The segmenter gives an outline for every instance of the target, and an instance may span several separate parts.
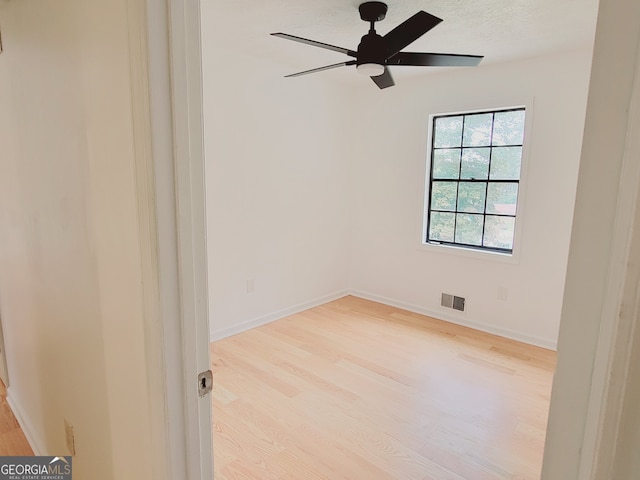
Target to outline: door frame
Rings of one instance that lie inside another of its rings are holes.
[[[151,391],[157,401],[151,406],[154,477],[160,480],[211,480],[213,476],[213,451],[210,395],[199,397],[198,374],[210,369],[204,171],[200,33],[200,0],[140,0],[126,3],[129,11],[134,122],[137,153],[136,158],[141,159],[137,168],[143,259],[145,306],[151,320],[147,324],[147,361]]]
[[[630,374],[634,336],[640,329],[640,165],[637,161],[640,155],[640,24],[637,14],[640,10],[634,0],[601,1],[599,7],[582,152],[563,311],[560,327],[558,362],[552,394],[542,474],[542,480],[568,479],[593,480],[608,478],[631,478],[616,472],[618,456],[628,447],[620,435],[629,383],[638,382]],[[600,226],[601,231],[595,232],[593,221],[599,216],[614,219],[610,226]],[[596,216],[590,208],[604,196],[608,199]],[[592,277],[598,281],[589,284]]]
[[[211,429],[211,410],[209,398],[198,399],[194,381],[198,372],[209,368],[207,303],[206,238],[200,30],[200,0],[147,0],[151,13],[159,14],[163,3],[168,1],[170,33],[167,40],[170,75],[171,114],[173,137],[176,222],[173,232],[177,232],[177,269],[180,295],[179,310],[182,327],[181,345],[170,345],[165,342],[165,359],[167,367],[181,353],[182,372],[176,372],[166,383],[170,425],[167,438],[170,454],[176,473],[183,462],[188,479],[213,479]],[[609,262],[611,279],[616,279],[607,291],[600,340],[592,357],[593,367],[588,413],[584,419],[584,430],[571,436],[571,441],[581,446],[582,454],[576,459],[569,459],[571,470],[580,471],[579,478],[596,478],[596,471],[610,471],[614,456],[618,430],[605,430],[610,421],[619,426],[626,371],[629,359],[629,337],[623,334],[636,328],[638,320],[635,314],[620,322],[618,316],[623,301],[632,303],[634,312],[640,311],[640,299],[630,287],[637,284],[640,273],[625,262],[640,256],[636,248],[640,243],[637,232],[640,227],[640,219],[634,215],[638,206],[639,178],[629,162],[640,148],[636,143],[630,143],[626,149],[617,221],[613,234],[614,250]],[[630,130],[638,130],[640,104],[640,85],[636,82]],[[166,47],[153,41],[150,48],[151,78],[154,70],[154,52]],[[167,130],[154,115],[154,134]],[[556,392],[551,403],[565,403],[569,400]],[[168,188],[167,180],[173,172],[164,172],[165,177],[160,183],[156,169],[156,181]],[[173,328],[167,318],[164,327],[165,333]],[[151,35],[155,31],[151,22],[155,15],[149,15]],[[172,436],[171,428],[184,435]],[[560,351],[560,361],[565,362],[564,353]],[[152,105],[164,102],[152,99]],[[185,415],[182,423],[179,416],[182,411]],[[170,235],[163,239],[170,244]],[[163,35],[156,31],[157,40]]]
[[[640,226],[640,138],[640,50],[639,49],[635,56],[635,73],[629,101],[626,130],[626,141],[621,162],[620,180],[606,292],[593,367],[593,372],[578,477],[594,480],[601,478],[614,478],[624,404],[630,379],[633,341],[640,326]]]
[[[169,0],[169,6],[172,95],[175,166],[176,207],[181,303],[181,317],[183,321],[184,369],[186,377],[184,396],[186,403],[186,462],[189,479],[213,479],[213,456],[211,402],[210,396],[199,397],[197,385],[198,373],[210,369],[207,270],[205,192],[203,129],[202,72],[200,0]]]
[[[182,383],[174,378],[167,383],[167,396],[174,397],[170,416],[176,420],[173,428],[180,432],[179,411],[187,412],[183,422],[184,436],[168,437],[170,456],[174,465],[184,463],[189,479],[212,479],[211,411],[209,400],[197,402],[197,393],[190,383],[198,371],[208,368],[207,281],[204,173],[200,28],[200,0],[147,0],[149,5],[168,2],[170,33],[168,40],[172,84],[170,88],[173,127],[177,220],[174,231],[178,233],[178,272],[180,279],[180,315],[182,322],[183,343],[173,349],[181,352],[184,363]],[[593,363],[591,390],[588,397],[589,411],[583,421],[584,431],[571,435],[571,442],[581,446],[582,455],[567,460],[570,470],[580,471],[580,478],[596,478],[596,471],[608,470],[616,453],[604,439],[609,435],[614,442],[618,439],[603,429],[609,419],[619,423],[621,404],[618,394],[624,392],[624,379],[611,375],[626,370],[629,358],[628,337],[619,335],[639,323],[633,316],[623,325],[616,321],[602,323],[603,334],[592,357]],[[640,244],[640,238],[628,229],[640,229],[640,220],[623,208],[614,233],[615,251],[609,262],[612,276],[618,275],[618,282],[605,293],[607,306],[602,313],[604,317],[615,317],[621,305],[623,295],[640,311],[640,298],[629,298],[630,294],[624,287],[634,283],[639,272],[625,268],[615,270],[635,253],[630,247]],[[623,184],[619,206],[624,206],[626,200],[638,204],[639,179],[631,174]],[[571,402],[563,392],[555,392],[551,405]],[[639,147],[628,144],[625,160],[632,158]],[[635,112],[640,111],[639,87],[636,82]],[[153,70],[153,49],[164,48],[151,41],[152,46],[150,56]],[[171,360],[170,347],[165,345],[165,360]],[[570,353],[560,352],[560,362],[565,362]],[[171,387],[184,386],[179,395]],[[637,116],[630,128],[637,129]],[[552,460],[549,451],[544,462]],[[184,402],[183,410],[175,407]],[[165,325],[165,332],[172,327]]]

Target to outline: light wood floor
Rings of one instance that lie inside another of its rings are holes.
[[[353,297],[339,300],[211,344],[214,379],[213,403],[215,480],[387,480],[539,480],[552,377],[556,353]]]
[[[2,381],[0,381],[0,456],[33,456],[34,454],[28,443],[24,434],[20,427],[7,402],[6,397],[6,388]]]

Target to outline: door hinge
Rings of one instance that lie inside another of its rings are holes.
[[[206,371],[202,372],[198,375],[198,389],[199,397],[203,397],[211,392],[213,384],[213,375],[211,369]]]

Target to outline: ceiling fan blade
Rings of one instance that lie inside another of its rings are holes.
[[[318,47],[338,52],[343,53],[355,58],[357,56],[357,52],[344,48],[300,37],[283,33],[277,32],[279,33],[271,33],[271,35],[282,38]]]
[[[374,76],[370,77],[379,88],[382,89],[390,87],[395,85],[393,78],[388,68],[385,67],[384,73],[378,76]]]
[[[385,62],[389,65],[422,66],[477,66],[484,57],[476,55],[442,54],[434,53],[400,52],[390,58]]]
[[[383,37],[387,48],[387,58],[391,57],[439,24],[443,20],[424,11],[420,11],[402,23],[388,33]]]
[[[288,75],[285,76],[285,78],[290,77],[295,77],[327,70],[337,68],[343,66],[353,65],[357,63],[354,59],[353,61],[348,61],[317,68]]]

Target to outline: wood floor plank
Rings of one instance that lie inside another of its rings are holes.
[[[2,381],[0,381],[0,456],[33,456],[34,454],[7,401],[6,396],[6,388]]]
[[[311,480],[430,480],[539,480],[551,385],[556,358],[553,352],[355,297],[347,297],[211,344],[215,388],[212,396],[214,421],[214,452],[216,480],[244,479]]]

